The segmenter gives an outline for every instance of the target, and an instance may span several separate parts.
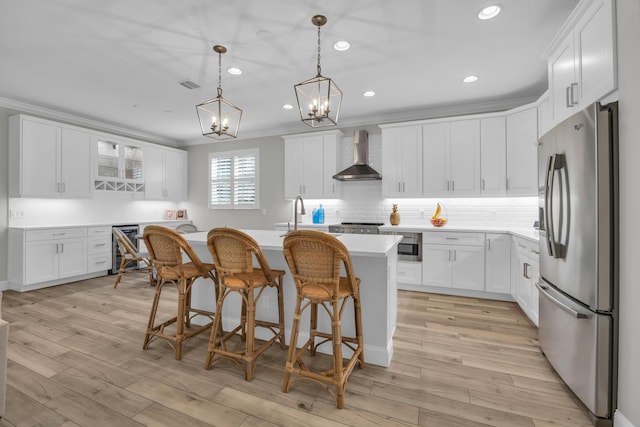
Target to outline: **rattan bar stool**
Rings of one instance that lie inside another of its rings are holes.
[[[216,340],[216,333],[212,332],[205,365],[205,369],[210,369],[215,362],[228,357],[244,370],[246,382],[252,380],[257,360],[277,339],[284,349],[284,316],[282,282],[285,271],[271,269],[258,243],[246,233],[230,228],[214,228],[208,232],[208,247],[214,261],[220,284],[220,296],[217,302],[216,314],[212,331],[222,330],[221,315],[226,298],[233,293],[240,294],[242,301],[240,324],[222,335],[221,339]],[[278,323],[256,319],[256,309],[265,289],[273,287],[277,291]],[[257,347],[254,341],[256,327],[265,328],[274,335],[269,340]],[[229,341],[237,336],[239,331],[245,345],[231,347]],[[254,257],[258,266],[254,268]]]
[[[129,238],[119,228],[115,227],[112,230],[116,240],[121,257],[121,261],[118,274],[114,286],[116,289],[122,278],[124,273],[133,272],[148,272],[150,285],[154,285],[153,274],[153,268],[152,268],[148,253],[139,252]],[[127,270],[128,265],[133,264],[139,265],[143,263],[145,267],[141,269]]]
[[[217,278],[213,264],[203,263],[180,233],[165,227],[157,226],[147,226],[144,230],[144,240],[150,254],[151,261],[157,272],[157,279],[155,293],[143,346],[146,350],[155,339],[164,339],[175,351],[175,359],[180,361],[182,354],[182,342],[210,328],[213,324],[214,312],[191,308],[191,291],[196,278],[208,278],[214,281],[214,294],[211,303],[217,300],[218,292]],[[178,292],[177,315],[165,321],[156,324],[156,317],[161,294],[164,286],[169,283],[173,284]],[[208,323],[185,332],[185,327],[190,328],[192,319],[199,315],[205,316],[211,319]],[[175,323],[175,333],[165,333],[165,328]]]
[[[324,386],[335,398],[337,408],[344,408],[344,395],[348,379],[356,363],[362,368],[365,364],[364,359],[360,296],[359,291],[360,279],[355,276],[350,254],[344,245],[334,237],[326,233],[312,230],[300,230],[289,233],[284,240],[284,254],[296,286],[297,296],[283,386],[283,392],[288,392],[291,384],[302,379],[312,380]],[[308,350],[311,357],[315,355],[318,347],[328,341],[332,342],[333,358],[333,368],[323,371],[312,371],[303,360],[303,356]],[[353,299],[355,322],[355,337],[343,337],[341,328],[342,314],[349,298]],[[309,339],[298,350],[297,345],[301,315],[307,308],[311,308]],[[318,305],[324,308],[331,321],[331,333],[318,331]],[[351,358],[344,364],[342,349],[343,344],[353,351]],[[340,277],[341,267],[343,265],[346,277]],[[336,394],[330,387],[336,386]]]

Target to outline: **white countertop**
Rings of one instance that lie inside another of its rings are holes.
[[[106,222],[94,223],[83,223],[58,225],[13,225],[7,228],[12,229],[34,230],[41,229],[49,229],[54,228],[59,229],[64,228],[87,227],[113,226],[128,225],[137,225],[160,224],[168,226],[175,224],[190,223],[193,221],[186,219],[188,220],[151,220],[122,222],[124,221],[104,223]]]
[[[452,225],[448,224],[442,227],[435,227],[429,224],[410,224],[394,226],[388,225],[381,226],[379,230],[382,232],[464,232],[502,233],[507,233],[531,240],[537,242],[539,241],[539,230],[532,228],[524,228],[493,226],[486,226],[472,225],[468,226],[462,225]]]
[[[341,234],[336,236],[338,240],[342,242],[353,256],[380,257],[386,257],[395,250],[397,243],[401,240],[401,236],[387,235],[370,235],[348,234]],[[284,235],[282,231],[268,230],[241,230],[254,238],[263,250],[275,250],[282,251]],[[184,234],[185,239],[191,244],[202,244],[206,245],[207,236],[207,232],[197,232]]]

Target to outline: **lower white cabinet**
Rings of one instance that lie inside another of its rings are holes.
[[[87,270],[86,228],[70,228],[68,229],[59,229],[27,231],[25,238],[25,281],[26,285],[85,274]]]
[[[408,284],[413,285],[422,285],[422,262],[402,261],[398,261],[396,267],[396,279],[398,283]]]
[[[100,226],[98,227],[88,227],[87,232],[87,272],[90,273],[107,270],[111,269],[112,263],[112,226]]]
[[[536,326],[538,326],[538,302],[539,296],[536,284],[539,280],[539,252],[537,243],[517,237],[513,237],[513,246],[515,257],[513,264],[513,270],[511,292],[513,298],[519,305],[523,311]]]
[[[487,233],[485,243],[485,252],[486,256],[485,263],[485,291],[496,293],[509,294],[511,286],[511,266],[510,262],[511,246],[511,235],[504,233]]]
[[[9,252],[8,263],[8,280],[10,288],[17,291],[22,291],[40,288],[98,276],[106,274],[111,265],[111,226],[106,227],[68,227],[24,229],[20,228],[9,228],[9,246],[13,249]]]
[[[423,271],[422,283],[427,286],[444,287],[467,290],[484,291],[485,265],[484,233],[444,232],[424,232],[423,237],[423,260],[422,265]]]

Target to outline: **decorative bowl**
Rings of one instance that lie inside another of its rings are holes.
[[[435,227],[440,227],[444,226],[447,222],[447,219],[443,218],[432,218],[431,220],[431,224]]]

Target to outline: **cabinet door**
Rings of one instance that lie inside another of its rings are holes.
[[[615,75],[614,40],[613,21],[614,23],[612,0],[599,0],[594,2],[581,20],[577,23],[575,33],[577,73],[580,82],[579,89],[580,106],[586,106],[596,101],[614,90],[616,86]]]
[[[506,124],[504,116],[494,118],[482,119],[480,123],[480,160],[481,182],[481,194],[486,195],[504,195],[506,190]]]
[[[61,131],[60,127],[24,119],[22,123],[22,140],[21,181],[21,196],[44,197],[58,197],[61,191],[60,174],[60,139]]]
[[[425,197],[443,196],[449,194],[450,184],[449,178],[450,174],[449,153],[449,123],[436,123],[434,124],[424,125],[422,130],[423,134],[423,189]]]
[[[293,138],[285,140],[284,145],[284,181],[284,191],[286,199],[293,199],[299,195],[303,195],[303,177],[304,159],[303,146],[304,142],[303,138]]]
[[[507,131],[507,195],[528,196],[536,196],[538,193],[538,183],[537,174],[538,170],[537,159],[537,149],[538,145],[537,128],[537,111],[535,107],[509,115],[506,119]]]
[[[169,200],[176,201],[187,200],[187,182],[188,184],[187,169],[188,156],[187,152],[182,152],[167,150],[164,157],[163,179],[164,181],[164,193]],[[145,174],[149,165],[145,161]]]
[[[452,288],[483,291],[485,287],[484,280],[484,247],[480,246],[453,246]]]
[[[147,147],[144,152],[144,157],[145,169],[144,173],[145,179],[145,198],[151,200],[159,200],[166,199],[164,183],[164,154],[162,149]]]
[[[324,198],[339,198],[341,194],[341,182],[332,178],[337,173],[338,135],[327,135],[323,137],[323,180]]]
[[[576,94],[572,93],[577,84],[577,80],[575,76],[575,58],[573,36],[571,32],[558,48],[549,60],[549,77],[551,88],[553,115],[553,119],[554,123],[558,123],[568,117],[573,113],[575,103],[577,103]]]
[[[58,256],[59,246],[56,241],[35,241],[26,243],[25,252],[25,284],[28,285],[57,279],[59,277],[58,268]]]
[[[511,237],[506,234],[487,234],[485,252],[486,258],[485,281],[485,291],[490,292],[510,294],[511,267],[510,253],[511,243]]]
[[[324,190],[323,137],[321,136],[304,137],[303,152],[303,195],[308,198],[324,198]]]
[[[67,240],[62,240],[58,243],[59,249],[58,255],[59,263],[59,278],[70,277],[85,274],[87,271],[87,246],[86,239],[65,239]]]
[[[401,191],[401,185],[402,178],[401,174],[402,164],[402,157],[400,151],[401,128],[389,128],[382,130],[382,144],[381,148],[382,158],[382,191],[383,197],[396,197],[400,195]]]
[[[63,128],[61,135],[61,192],[63,197],[74,198],[86,198],[91,197],[91,176],[91,146],[93,137],[89,133]]]
[[[423,269],[422,280],[425,285],[441,287],[451,287],[452,273],[452,251],[450,246],[443,245],[423,244],[423,259],[422,263]]]
[[[480,120],[464,120],[450,123],[450,168],[451,192],[455,195],[475,195],[480,194]]]
[[[422,178],[423,164],[422,153],[423,147],[421,126],[410,126],[401,128],[401,132],[399,144],[399,150],[401,154],[400,176],[401,178],[401,193],[402,197],[418,197],[422,196]]]
[[[533,323],[537,326],[539,325],[539,293],[538,289],[536,285],[539,281],[539,264],[537,260],[531,259],[530,270],[531,283],[529,300],[530,304],[529,316]]]

